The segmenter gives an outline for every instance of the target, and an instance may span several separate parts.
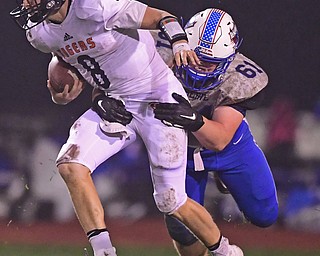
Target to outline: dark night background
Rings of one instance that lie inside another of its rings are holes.
[[[232,15],[244,40],[240,51],[254,60],[268,72],[270,81],[265,105],[270,104],[274,98],[280,95],[285,95],[293,100],[301,109],[312,110],[320,95],[319,83],[320,79],[320,53],[319,49],[320,41],[320,2],[316,0],[301,1],[289,0],[254,1],[250,0],[232,1],[203,1],[199,0],[195,1],[188,0],[164,1],[150,0],[152,1],[142,1],[152,6],[166,10],[185,20],[189,19],[194,13],[209,7],[217,7],[225,10]],[[38,115],[57,114],[58,118],[71,117],[71,121],[89,106],[90,87],[78,99],[67,106],[58,106],[53,104],[46,88],[47,70],[47,64],[51,56],[43,54],[32,48],[26,40],[23,31],[19,29],[11,19],[8,13],[16,5],[14,0],[2,1],[0,26],[1,30],[1,93],[0,108],[2,113],[18,112],[27,115]]]

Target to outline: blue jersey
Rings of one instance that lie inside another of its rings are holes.
[[[245,119],[244,119],[231,140],[224,150],[217,152],[206,149],[200,151],[205,170],[201,171],[195,171],[194,164],[194,148],[189,147],[188,152],[187,174],[186,187],[188,196],[199,203],[204,204],[204,200],[205,190],[209,172],[213,171],[218,172],[220,178],[224,183],[237,203],[238,207],[244,214],[249,221],[258,226],[269,226],[277,219],[278,213],[278,205],[274,180],[268,163],[263,153],[256,143]]]

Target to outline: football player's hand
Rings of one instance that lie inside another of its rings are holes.
[[[204,124],[203,117],[198,112],[193,109],[188,101],[180,95],[176,93],[173,93],[172,96],[178,103],[156,103],[152,105],[154,109],[155,118],[161,120],[165,125],[179,128],[194,132],[200,129]]]
[[[79,96],[79,95],[83,90],[86,84],[86,82],[80,79],[74,79],[74,83],[72,86],[68,85],[65,86],[62,92],[58,92],[51,86],[50,81],[51,80],[47,80],[47,87],[50,92],[52,99],[53,102],[57,104],[64,105],[68,104],[70,102]]]
[[[100,94],[100,95],[94,98],[92,108],[102,119],[107,121],[110,122],[115,122],[119,123],[123,125],[126,125],[130,123],[133,117],[131,112],[127,111],[122,101],[111,97]]]
[[[188,66],[186,65],[192,64],[193,66],[200,65],[200,61],[198,57],[194,51],[192,50],[187,42],[188,41],[180,40],[173,44],[172,48],[176,65],[179,67],[182,65]]]

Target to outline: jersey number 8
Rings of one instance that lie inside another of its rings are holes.
[[[100,67],[99,63],[93,58],[87,55],[82,55],[77,58],[79,65],[80,63],[83,67],[85,69],[90,73],[95,83],[99,86],[103,87],[104,89],[108,89],[110,84],[110,83],[107,77],[104,72]]]

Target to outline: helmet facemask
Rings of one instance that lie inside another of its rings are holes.
[[[223,76],[227,69],[230,64],[234,58],[234,55],[227,59],[219,62],[215,62],[217,65],[214,71],[210,72],[206,72],[200,71],[190,66],[184,66],[176,67],[175,73],[178,78],[188,90],[195,91],[205,91],[210,90],[214,88],[220,84],[223,80],[224,76]]]
[[[25,30],[28,30],[44,21],[48,16],[58,11],[66,0],[39,0],[33,1],[27,0],[25,1],[21,0],[17,0],[18,6],[10,12],[11,17],[15,20],[20,27]],[[28,2],[29,4],[27,7],[23,2]]]

